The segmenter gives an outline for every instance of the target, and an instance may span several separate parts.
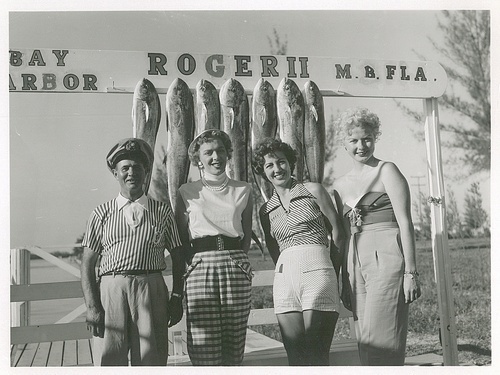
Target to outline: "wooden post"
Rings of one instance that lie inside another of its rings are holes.
[[[437,98],[424,99],[425,127],[425,134],[427,153],[428,175],[430,193],[429,202],[431,206],[431,218],[432,246],[434,262],[434,269],[438,292],[438,302],[442,345],[443,349],[443,361],[445,366],[458,366],[458,353],[454,306],[452,291],[451,262],[448,245],[448,238],[446,216],[445,193],[444,188],[440,142]]]
[[[30,252],[26,249],[11,249],[11,254],[10,258],[11,264],[11,284],[15,285],[28,284],[30,283]],[[18,302],[11,304],[11,326],[29,326],[30,320],[30,302]]]

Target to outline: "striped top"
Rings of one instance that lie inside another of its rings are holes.
[[[148,197],[141,223],[134,229],[130,228],[126,221],[119,197],[98,206],[92,213],[87,224],[87,229],[81,244],[101,255],[99,270],[100,275],[112,271],[135,270],[162,270],[166,268],[165,257],[165,249],[171,250],[182,245],[170,205],[166,203],[154,200]]]
[[[270,228],[271,236],[275,238],[278,243],[280,251],[290,247],[299,245],[316,244],[327,246],[330,245],[327,231],[323,215],[320,208],[316,202],[316,198],[310,193],[304,185],[293,180],[290,192],[290,203],[288,213],[284,208],[276,191],[274,191],[273,195],[264,205],[261,213],[265,215],[269,215]]]
[[[226,188],[221,191],[213,191],[203,186],[201,180],[184,184],[180,187],[179,192],[184,202],[189,223],[190,240],[208,236],[223,235],[230,237],[238,237],[243,238],[244,234],[242,223],[242,214],[247,205],[252,192],[251,185],[245,182],[230,179]]]

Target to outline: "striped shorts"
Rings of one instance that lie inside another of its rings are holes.
[[[276,265],[273,287],[273,296],[275,313],[277,314],[294,311],[314,310],[321,311],[340,311],[340,302],[337,277],[331,261],[328,248],[322,245],[301,245],[288,248],[281,252]]]
[[[246,253],[241,250],[223,250],[221,251],[209,251],[195,254],[185,276],[186,280],[187,326],[188,351],[192,364],[196,366],[238,365],[242,362],[244,353],[247,325],[250,307],[252,270]]]

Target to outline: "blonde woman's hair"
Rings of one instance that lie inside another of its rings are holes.
[[[372,134],[377,142],[381,134],[380,130],[380,121],[377,115],[366,108],[359,107],[355,107],[347,110],[340,115],[334,123],[337,135],[337,139],[339,142],[343,142],[345,138],[351,135],[353,129],[357,127],[362,128]]]

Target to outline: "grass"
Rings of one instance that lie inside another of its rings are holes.
[[[452,284],[457,332],[458,356],[459,364],[482,365],[491,365],[491,281],[490,238],[480,239],[450,240],[449,244],[452,270]],[[431,353],[442,354],[442,348],[440,342],[439,311],[437,293],[437,287],[434,277],[433,258],[430,241],[418,241],[417,246],[417,259],[423,293],[421,298],[411,305],[410,311],[407,347],[407,356]],[[252,309],[272,307],[272,287],[254,287],[252,293]],[[268,255],[264,260],[259,250],[251,250],[249,256],[253,266],[257,270],[273,269],[273,264]],[[277,325],[251,326],[253,330],[275,339],[281,341],[281,336]],[[349,337],[349,326],[347,320],[340,320],[336,328],[334,339]]]
[[[449,240],[452,274],[452,284],[457,332],[458,356],[460,364],[473,364],[478,365],[491,364],[491,281],[490,242],[490,239]],[[439,339],[439,314],[437,292],[437,287],[434,277],[433,259],[430,241],[418,243],[417,259],[423,294],[421,298],[411,306],[407,354],[412,355],[427,353],[443,354]]]

